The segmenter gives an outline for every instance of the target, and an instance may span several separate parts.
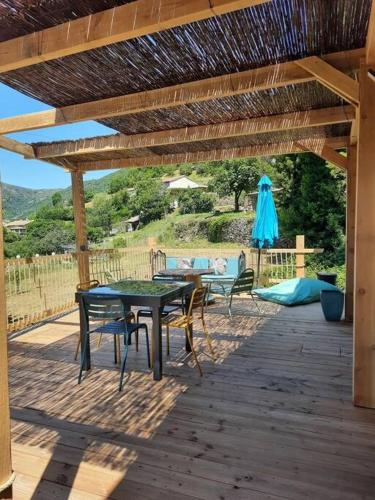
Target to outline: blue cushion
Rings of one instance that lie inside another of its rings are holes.
[[[196,257],[194,261],[193,269],[208,269],[209,265],[209,259],[205,257]]]
[[[227,275],[229,274],[219,275],[211,274],[209,275],[202,275],[202,280],[207,281],[224,281],[233,280],[238,276],[236,275]]]
[[[237,257],[229,257],[227,260],[227,267],[226,274],[229,274],[237,276],[239,273],[239,258]]]
[[[167,257],[166,260],[166,269],[177,269],[177,259],[173,257]]]
[[[259,289],[252,290],[259,297],[265,300],[288,306],[306,304],[320,301],[320,292],[323,290],[339,290],[339,288],[320,280],[307,278],[297,278],[285,281],[269,288]]]

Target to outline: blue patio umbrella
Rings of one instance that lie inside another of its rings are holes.
[[[267,175],[263,175],[258,184],[259,189],[257,202],[255,223],[254,224],[252,232],[252,241],[253,247],[258,248],[258,263],[257,276],[259,281],[260,262],[261,248],[271,248],[275,243],[279,236],[278,229],[278,218],[272,192],[272,182]]]

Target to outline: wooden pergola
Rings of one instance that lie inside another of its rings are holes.
[[[93,170],[138,167],[308,152],[318,155],[347,172],[347,245],[346,318],[354,321],[353,403],[375,409],[375,145],[373,129],[375,121],[375,3],[371,0],[316,0],[137,0],[129,1],[103,0],[90,1],[55,0],[55,9],[43,6],[44,2],[28,2],[26,7],[18,6],[11,10],[6,2],[0,2],[0,81],[52,106],[51,110],[0,119],[0,147],[22,155],[27,159],[38,159],[61,167],[71,173],[80,281],[90,278],[84,200],[83,173]],[[0,264],[0,403],[0,498],[11,498],[11,477],[4,266]],[[8,138],[6,134],[86,121],[95,119],[119,132],[114,135],[59,142],[27,144]],[[0,255],[3,260],[3,243],[0,235]]]

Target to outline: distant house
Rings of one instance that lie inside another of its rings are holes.
[[[190,189],[207,189],[207,186],[199,184],[193,181],[186,176],[179,176],[177,177],[167,178],[163,178],[162,181],[164,185],[167,189],[173,190]]]
[[[4,225],[7,229],[19,235],[19,236],[23,236],[25,234],[27,225],[33,221],[26,219],[24,220],[17,220],[6,223]]]
[[[193,181],[186,176],[182,175],[177,177],[167,178],[162,179],[163,184],[167,189],[172,191],[175,195],[174,199],[171,206],[174,208],[178,208],[178,202],[177,197],[179,192],[183,190],[192,189],[207,189],[207,186],[197,183]]]
[[[127,224],[127,228],[126,230],[127,232],[131,232],[137,230],[139,226],[140,220],[140,216],[138,215],[136,216],[134,216],[126,220],[125,223]]]

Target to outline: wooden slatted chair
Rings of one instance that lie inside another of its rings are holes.
[[[124,356],[121,364],[120,373],[119,391],[121,391],[123,386],[123,380],[130,341],[133,332],[138,332],[140,328],[145,330],[147,351],[148,366],[150,369],[150,356],[148,330],[146,323],[136,323],[127,321],[127,312],[121,300],[115,299],[108,296],[91,296],[87,294],[82,297],[84,307],[85,338],[81,360],[78,382],[79,385],[81,382],[87,347],[89,342],[90,335],[93,333],[108,334],[113,335],[114,339],[123,337],[124,341]],[[99,318],[102,323],[101,326],[91,329],[90,326],[90,320],[97,321]]]
[[[190,302],[189,308],[187,314],[170,314],[166,317],[162,319],[162,324],[166,326],[167,348],[167,355],[170,356],[170,328],[179,328],[184,329],[187,337],[199,372],[202,377],[203,373],[193,343],[192,335],[190,328],[193,324],[194,320],[193,313],[194,309],[199,311],[199,315],[197,319],[201,320],[205,337],[211,354],[209,354],[203,350],[203,353],[215,361],[216,357],[212,344],[211,338],[207,328],[204,315],[205,311],[207,291],[208,293],[207,287],[199,287],[194,290]]]

